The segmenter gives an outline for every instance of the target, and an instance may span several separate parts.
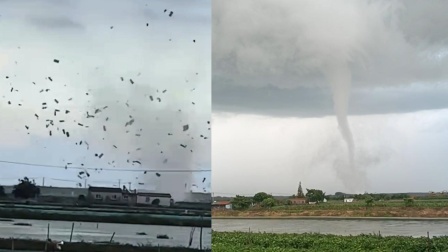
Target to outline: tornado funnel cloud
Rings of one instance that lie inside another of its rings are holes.
[[[345,183],[347,187],[353,190],[361,190],[362,184],[365,179],[358,176],[361,173],[355,169],[355,147],[353,137],[348,120],[348,111],[350,88],[351,90],[352,76],[351,71],[348,64],[344,62],[333,62],[326,67],[324,73],[331,87],[333,95],[334,110],[335,112],[340,132],[347,146],[348,152],[348,167],[342,167],[339,165],[336,167],[341,178]],[[352,182],[347,182],[347,176],[355,177]]]

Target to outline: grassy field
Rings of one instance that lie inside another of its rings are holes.
[[[211,227],[211,217],[206,218],[182,216],[167,216],[130,213],[109,213],[105,212],[101,213],[91,213],[84,211],[71,211],[55,210],[51,211],[23,209],[16,209],[0,208],[0,218],[8,219],[28,219],[49,220],[72,221],[94,222],[115,223],[135,224],[158,225],[183,226]]]
[[[405,206],[404,201],[382,201],[374,202],[372,206],[367,207],[365,202],[361,201],[360,202],[346,203],[339,201],[323,203],[316,205],[287,205],[275,206],[271,208],[253,207],[246,210],[222,210],[214,209],[212,212],[213,217],[256,217],[258,216],[263,217],[272,216],[270,217],[301,216],[329,216],[352,217],[431,217],[435,218],[448,217],[448,200],[417,200],[410,206]]]
[[[86,252],[185,252],[192,252],[201,251],[198,249],[194,249],[182,247],[162,247],[147,245],[136,246],[121,244],[99,244],[85,243],[80,242],[76,243],[65,243],[62,248],[62,251],[71,252],[77,252],[81,251]],[[18,239],[13,240],[0,238],[0,249],[11,249],[14,242],[14,250],[23,250],[44,251],[45,245],[45,241],[32,240]],[[48,244],[48,248],[52,248],[52,246]],[[209,250],[201,250],[204,251],[211,251]],[[51,249],[47,251],[52,251]]]
[[[219,252],[247,251],[256,252],[296,252],[300,251],[317,252],[330,251],[335,252],[348,251],[352,252],[357,251],[388,252],[386,251],[421,252],[426,251],[430,252],[443,251],[448,251],[448,237],[435,237],[430,239],[426,237],[417,238],[396,236],[383,237],[375,235],[341,236],[333,235],[311,234],[282,234],[260,233],[234,232],[212,232],[212,252]]]

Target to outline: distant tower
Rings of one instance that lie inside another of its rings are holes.
[[[300,198],[304,198],[303,190],[302,189],[301,182],[299,182],[299,185],[297,193],[297,197]]]

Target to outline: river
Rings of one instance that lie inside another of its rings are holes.
[[[394,235],[418,237],[427,235],[427,231],[432,236],[448,236],[448,221],[429,220],[349,220],[344,219],[338,220],[326,220],[304,219],[213,219],[211,228],[215,231],[242,231],[280,233],[308,233],[313,232],[325,234],[347,235],[368,234],[381,232],[381,235],[390,236]]]
[[[189,242],[191,227],[164,226],[150,225],[118,224],[106,223],[75,222],[72,241],[99,242],[109,242],[114,232],[115,232],[113,240],[114,242],[131,244],[135,245],[142,244],[148,244],[164,246],[180,246],[187,247]],[[16,238],[33,239],[46,240],[48,222],[50,224],[50,239],[57,240],[69,241],[72,226],[72,222],[58,221],[30,220],[24,220],[14,219],[14,222],[6,221],[0,221],[0,237],[5,238],[11,237]],[[211,228],[203,228],[202,246],[206,248],[211,248]],[[195,228],[193,242],[191,248],[200,248],[200,228]],[[157,239],[158,234],[167,234],[171,239]],[[15,223],[28,223],[33,226],[22,226],[12,225]],[[137,235],[136,232],[143,232],[147,235]]]

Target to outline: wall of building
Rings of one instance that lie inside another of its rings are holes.
[[[137,204],[142,205],[151,205],[151,204],[154,200],[159,199],[160,202],[159,203],[160,206],[170,206],[171,204],[171,198],[163,197],[154,197],[150,195],[137,195]]]
[[[108,192],[97,192],[93,191],[95,192],[89,192],[89,199],[92,203],[99,202],[106,203],[119,204],[123,204],[122,197],[122,193]],[[101,198],[97,198],[96,194],[101,196]]]
[[[206,203],[210,203],[212,202],[212,198],[211,193],[192,192],[190,192],[185,194],[185,202],[189,202]]]

